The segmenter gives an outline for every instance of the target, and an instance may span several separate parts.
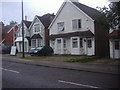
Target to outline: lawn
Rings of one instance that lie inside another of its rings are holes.
[[[38,56],[40,57],[36,56],[28,56],[23,59],[30,60],[34,60],[49,61],[53,61],[62,62],[77,63],[81,63],[96,64],[103,64],[116,65],[120,65],[120,60],[115,60],[107,58],[102,58],[94,56],[63,56],[56,55],[52,56]]]

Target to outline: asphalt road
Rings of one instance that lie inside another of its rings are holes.
[[[118,88],[118,80],[119,80],[117,75],[110,74],[96,73],[83,71],[69,70],[65,69],[53,68],[41,66],[30,65],[26,64],[10,62],[3,60],[2,64],[4,65],[0,68],[1,70],[2,68],[2,87],[5,88],[96,88],[100,89],[111,88]]]

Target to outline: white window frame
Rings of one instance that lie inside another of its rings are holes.
[[[78,48],[78,38],[72,38],[72,48]]]
[[[32,39],[31,44],[32,44],[32,48],[36,48],[36,39]],[[35,41],[35,43],[33,44],[33,41]],[[33,46],[34,45],[34,46]]]
[[[41,24],[35,23],[33,27],[34,29],[34,33],[40,33],[41,30],[40,25]],[[38,29],[39,27],[39,31]]]
[[[32,39],[32,46],[33,48],[40,47],[42,46],[42,40],[41,39]],[[35,40],[35,46],[33,47],[33,41]]]
[[[72,22],[72,29],[75,30],[80,30],[82,27],[82,22],[81,24],[82,20],[80,19],[73,19]],[[79,21],[80,21],[80,22],[79,23]],[[80,26],[79,27],[79,25],[80,25]]]
[[[61,22],[57,23],[58,32],[59,30],[60,32],[65,30],[65,23],[64,22]]]

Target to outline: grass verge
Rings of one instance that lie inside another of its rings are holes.
[[[66,60],[64,61],[67,62],[77,62],[84,63],[94,61],[98,59],[98,57],[92,56],[82,56],[80,57],[73,57]]]

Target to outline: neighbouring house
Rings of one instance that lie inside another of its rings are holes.
[[[3,45],[10,46],[14,45],[15,35],[16,30],[17,32],[18,26],[14,24],[4,26],[4,23],[2,27],[1,26],[2,30],[1,28],[2,32],[2,39],[0,43],[0,45]]]
[[[30,33],[29,28],[32,22],[31,21],[23,20],[24,32],[24,51],[27,52],[29,51],[31,44],[30,37]],[[23,50],[22,41],[22,21],[21,24],[19,26],[18,30],[16,34],[17,37],[15,41],[14,41],[17,48],[18,52],[22,52],[23,51],[22,48]]]
[[[108,35],[109,36],[109,40],[110,54],[110,58],[112,58],[116,59],[120,58],[120,30],[114,30],[110,29],[110,31]]]
[[[48,38],[49,32],[48,27],[52,21],[55,15],[53,14],[46,14],[42,16],[37,16],[37,14],[34,18],[34,19],[31,24],[29,29],[30,31],[31,46],[31,49],[46,46],[44,45],[49,45],[49,41]]]
[[[66,0],[61,6],[52,22],[49,27],[50,31],[49,37],[50,39],[50,45],[54,50],[54,54],[62,54],[79,55],[90,55],[104,56],[108,54],[108,41],[106,35],[108,31],[103,28],[105,27],[103,27],[96,21],[95,16],[100,14],[97,10],[82,4],[77,1],[79,0]]]

